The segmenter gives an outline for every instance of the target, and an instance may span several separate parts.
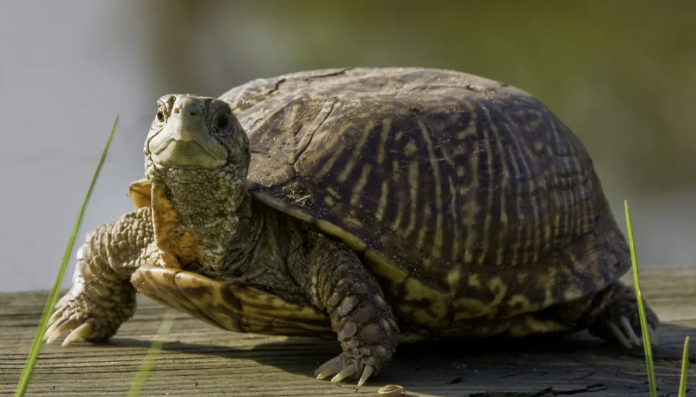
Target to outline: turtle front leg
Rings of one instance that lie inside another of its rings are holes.
[[[377,375],[391,359],[396,347],[399,330],[391,308],[387,303],[381,286],[353,251],[346,245],[318,233],[312,235],[313,248],[310,254],[309,271],[311,278],[312,300],[329,313],[333,329],[341,343],[343,353],[319,367],[314,374],[320,380],[333,375],[332,382],[338,382],[348,377],[359,378],[358,386],[362,386],[371,376]]]
[[[109,223],[105,224],[88,234],[86,241],[78,251],[76,268],[73,276],[71,290],[57,302],[55,313],[50,318],[44,338],[48,343],[52,343],[66,332],[72,331],[61,345],[66,346],[81,337],[94,343],[107,340],[114,335],[122,323],[133,316],[136,306],[135,289],[130,281],[130,276],[143,261],[148,261],[148,247],[154,239],[150,208],[143,208],[125,215]]]
[[[635,291],[621,282],[617,282],[601,292],[593,299],[590,309],[589,324],[588,329],[590,333],[605,340],[618,342],[627,349],[642,346],[640,315]],[[658,345],[657,328],[659,324],[659,318],[644,300],[645,308],[651,344]]]

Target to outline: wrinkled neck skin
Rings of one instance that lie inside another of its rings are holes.
[[[253,252],[261,234],[263,226],[263,214],[253,210],[252,199],[246,188],[246,168],[229,163],[221,168],[211,169],[184,167],[159,166],[148,160],[146,164],[147,175],[153,187],[153,200],[157,201],[159,197],[167,198],[153,205],[153,217],[155,221],[155,232],[160,249],[165,253],[173,253],[178,259],[181,267],[215,279],[230,279],[246,272],[252,260]],[[166,227],[158,219],[171,219],[174,214],[177,218]],[[164,196],[157,196],[161,192]],[[190,244],[192,236],[193,246]]]

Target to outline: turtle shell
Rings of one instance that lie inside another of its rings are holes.
[[[400,316],[407,316],[414,324],[430,329],[446,329],[461,320],[503,319],[589,296],[614,282],[630,268],[629,252],[624,238],[613,217],[587,151],[575,135],[548,108],[526,92],[504,84],[460,72],[411,68],[356,68],[305,72],[248,82],[220,96],[229,103],[248,134],[252,153],[247,188],[258,201],[312,224],[350,245],[381,282]]]

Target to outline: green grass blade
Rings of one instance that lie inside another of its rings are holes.
[[[642,295],[640,289],[639,274],[636,257],[629,207],[627,201],[625,201],[625,211],[631,255],[633,270],[635,289],[639,310],[643,340],[643,344],[645,352],[647,370],[650,393],[651,397],[657,397],[656,379],[652,354],[650,338],[648,331],[648,325]]]
[[[143,386],[149,377],[149,374],[161,349],[163,342],[157,339],[158,336],[167,334],[171,328],[175,313],[174,309],[167,308],[162,321],[158,330],[156,338],[149,349],[135,378],[128,393],[128,397],[137,397],[139,396]]]
[[[96,169],[83,202],[71,235],[59,270],[56,279],[47,299],[39,325],[15,393],[16,397],[23,396],[29,381],[35,363],[42,345],[43,334],[45,333],[48,320],[57,302],[58,295],[64,276],[77,233],[82,220],[85,209],[91,195],[94,185],[99,174],[109,148],[117,126],[119,117],[117,115],[110,134]]]
[[[689,336],[686,336],[683,351],[682,365],[680,385],[678,397],[686,397],[687,380],[688,372],[688,365],[689,361],[688,354],[689,340]]]

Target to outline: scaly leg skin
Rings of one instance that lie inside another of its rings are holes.
[[[149,256],[154,254],[153,249],[147,249],[154,239],[150,208],[143,208],[125,215],[120,218],[101,226],[89,234],[77,254],[77,263],[70,291],[56,304],[56,310],[50,318],[44,340],[51,344],[65,332],[72,331],[65,339],[61,346],[66,346],[80,338],[93,342],[104,342],[114,335],[122,323],[132,317],[136,308],[135,289],[130,282],[130,276],[143,261],[153,260]]]
[[[596,336],[609,341],[616,341],[629,350],[635,347],[639,347],[643,344],[639,311],[635,291],[622,283],[617,282],[601,293],[593,302],[592,312],[597,313],[588,328],[589,332]],[[659,319],[652,309],[644,302],[649,332],[652,345],[659,345],[657,329],[659,323]]]
[[[347,378],[359,378],[357,386],[361,386],[372,376],[376,376],[391,359],[396,347],[399,330],[390,306],[386,302],[381,286],[352,250],[344,244],[330,239],[318,233],[312,234],[313,248],[310,254],[309,271],[312,278],[312,299],[329,313],[333,329],[336,333],[343,349],[343,353],[320,366],[315,372],[316,378],[321,379],[334,375],[331,381],[335,383]]]

